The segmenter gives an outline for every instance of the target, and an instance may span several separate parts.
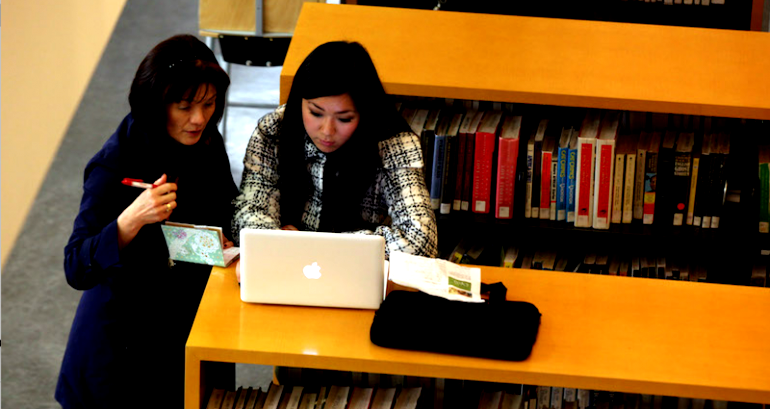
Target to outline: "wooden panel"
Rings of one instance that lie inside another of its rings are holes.
[[[316,3],[320,0],[264,0],[265,13],[264,24],[264,31],[267,33],[293,33],[302,7],[303,3],[308,2]]]
[[[763,119],[770,119],[770,37],[769,33],[510,16],[344,5],[308,4],[303,8],[281,76],[281,101],[285,102],[293,76],[304,57],[318,45],[331,40],[351,40],[361,42],[371,54],[387,92],[393,94],[617,109]]]
[[[542,313],[542,325],[531,357],[521,363],[382,348],[371,343],[368,337],[374,311],[248,304],[240,302],[238,285],[232,268],[214,268],[187,345],[187,356],[207,360],[289,366],[572,387],[626,392],[765,403],[770,403],[770,326],[766,317],[770,307],[770,289],[647,279],[482,267],[482,279],[488,282],[503,281],[509,289],[508,299],[532,302]],[[468,328],[484,336],[484,328],[472,328]],[[188,398],[197,393],[188,389]]]
[[[239,33],[254,33],[256,28],[256,9],[254,0],[199,0],[199,29],[205,31]]]
[[[7,1],[2,8],[2,66],[0,70],[2,117],[2,150],[0,161],[2,207],[0,237],[0,261],[5,266],[20,235],[63,139],[77,110],[126,2],[122,0],[100,1],[82,0]],[[129,62],[135,69],[148,49],[131,52],[137,59]],[[51,61],[67,61],[52,69]],[[129,82],[118,84],[121,90],[128,90]],[[96,151],[90,151],[79,154],[89,158]],[[70,217],[74,216],[74,209],[63,210]],[[127,109],[123,105],[108,107],[119,110]],[[79,175],[70,181],[80,183]],[[112,132],[100,128],[97,132]],[[42,112],[46,118],[41,121]]]
[[[199,31],[210,33],[245,35],[254,35],[256,28],[256,6],[255,0],[199,0]],[[303,2],[316,2],[320,0],[263,0],[263,32],[267,34],[274,33],[293,33]]]

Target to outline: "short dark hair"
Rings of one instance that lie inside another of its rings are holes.
[[[229,77],[219,65],[213,52],[202,42],[192,35],[176,35],[159,43],[148,53],[139,66],[132,83],[129,95],[129,102],[134,119],[153,129],[165,129],[166,119],[166,105],[186,98],[191,100],[200,86],[206,84],[213,85],[217,93],[215,111],[206,128],[216,127],[223,114],[226,98],[226,92],[230,83]]]
[[[339,213],[347,213],[331,222],[335,229],[353,228],[361,222],[360,207],[363,198],[375,177],[375,172],[380,163],[378,142],[410,129],[385,91],[371,57],[365,48],[357,42],[334,41],[320,45],[307,56],[296,72],[289,94],[279,133],[279,188],[281,192],[281,224],[299,224],[309,194],[311,183],[304,160],[305,129],[302,117],[302,100],[349,94],[360,117],[356,130],[349,140],[337,151],[327,156],[327,167],[335,161],[340,175],[339,181],[345,186],[333,202],[340,207]],[[324,209],[330,204],[329,195],[324,191]],[[358,208],[358,215],[353,214]]]

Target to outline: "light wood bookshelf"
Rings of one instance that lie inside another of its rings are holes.
[[[770,306],[770,289],[763,288],[528,270],[481,267],[483,282],[502,281],[508,288],[508,300],[531,301],[542,313],[540,330],[530,358],[521,362],[514,362],[383,348],[370,343],[369,332],[375,311],[251,304],[241,302],[233,267],[213,269],[186,346],[186,382],[185,405],[187,409],[202,408],[205,390],[205,361],[214,361],[313,368],[569,387],[770,404],[770,328],[767,317]],[[474,328],[470,322],[467,328],[484,337],[484,328]]]
[[[296,70],[304,59],[317,45],[333,40],[355,40],[366,46],[372,57],[388,94],[551,105],[717,116],[770,120],[770,33],[619,23],[417,10],[363,6],[308,3],[303,7],[281,75],[280,98],[285,103]]]
[[[217,361],[559,386],[770,404],[770,330],[767,314],[770,309],[770,289],[713,284],[482,267],[484,282],[503,281],[509,289],[508,299],[533,302],[543,315],[539,336],[530,358],[520,363],[381,348],[368,340],[374,311],[242,304],[232,268],[214,268],[186,346],[185,408],[201,408],[206,391],[204,362]],[[354,40],[363,44],[372,56],[386,90],[389,94],[761,119],[770,119],[770,34],[765,33],[367,7],[308,3],[303,6],[281,76],[281,101],[285,103],[295,71],[308,53],[318,45],[331,40]]]

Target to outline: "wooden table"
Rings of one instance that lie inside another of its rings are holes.
[[[368,340],[373,311],[247,304],[240,301],[238,288],[232,268],[213,270],[186,347],[186,377],[185,408],[200,408],[205,390],[205,361],[214,361],[315,368],[596,389],[625,392],[763,403],[770,403],[770,289],[648,279],[484,267],[481,276],[485,282],[503,281],[509,289],[508,299],[533,302],[542,312],[541,328],[530,358],[522,363],[380,348]],[[474,328],[482,337],[485,328]]]

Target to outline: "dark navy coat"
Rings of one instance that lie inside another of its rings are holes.
[[[166,173],[170,182],[177,181],[177,206],[168,220],[223,227],[228,238],[232,239],[229,229],[232,212],[231,201],[238,192],[231,175],[223,140],[212,122],[196,146],[184,146],[163,132],[149,132],[129,114],[97,154],[90,160],[85,169],[83,197],[70,239],[65,248],[65,275],[70,286],[83,292],[72,326],[56,390],[56,398],[64,408],[183,407],[184,346],[211,269],[207,266],[180,262],[170,265],[166,246],[159,223],[144,226],[132,242],[119,251],[117,236],[117,218],[143,190],[121,184],[123,178],[142,179],[151,183]]]

